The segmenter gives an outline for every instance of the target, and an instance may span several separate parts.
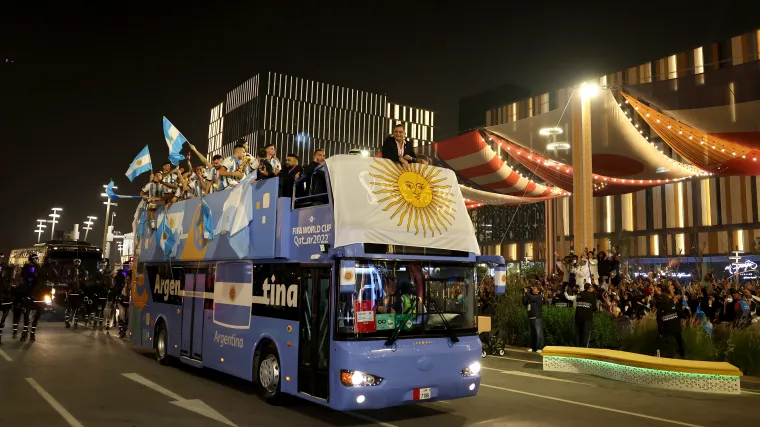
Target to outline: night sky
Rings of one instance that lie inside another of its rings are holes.
[[[134,3],[120,3],[124,9],[21,8],[15,0],[0,7],[0,146],[4,165],[0,170],[4,198],[0,224],[0,252],[35,243],[36,218],[47,218],[51,207],[63,207],[61,227],[69,231],[91,214],[99,218],[88,240],[100,244],[105,213],[101,187],[113,178],[123,194],[136,194],[148,176],[141,176],[131,185],[123,174],[143,145],[149,144],[154,165],[165,160],[168,150],[163,140],[161,117],[165,114],[189,140],[205,151],[210,108],[223,99],[226,92],[258,72],[273,71],[387,95],[393,102],[435,110],[438,141],[457,134],[457,100],[508,82],[540,93],[760,27],[757,15],[736,1],[590,2],[588,7],[565,1],[561,6],[537,6],[540,2],[462,2],[451,8],[431,2],[355,2],[353,7],[331,7],[329,2],[310,2],[308,6],[223,6],[218,1],[198,9],[153,5],[140,11]],[[121,202],[116,211],[116,230],[129,233],[136,202]],[[289,2],[254,2],[281,5]]]

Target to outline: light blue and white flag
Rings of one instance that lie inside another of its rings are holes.
[[[147,144],[142,151],[139,153],[130,165],[128,169],[125,174],[130,181],[134,181],[135,178],[141,174],[152,170],[152,166],[151,159],[149,151]]]
[[[188,141],[171,122],[165,117],[163,117],[163,129],[166,142],[169,148],[169,160],[173,165],[178,166],[180,161],[184,159],[184,156],[180,152],[184,144]]]
[[[256,299],[253,295],[253,270],[251,262],[227,262],[218,264],[214,287],[214,301],[213,320],[214,324],[234,329],[249,329],[251,322],[251,308]],[[265,304],[269,304],[268,299]]]
[[[250,237],[249,226],[253,218],[252,197],[252,193],[251,182],[255,180],[255,175],[251,174],[245,178],[231,191],[230,195],[223,205],[223,210],[222,215],[215,229],[215,234],[221,234],[228,233],[229,237],[229,243],[240,259],[249,254],[250,250]]]
[[[209,240],[214,240],[214,233],[213,218],[211,209],[209,205],[206,200],[201,199],[201,215],[203,226],[203,235],[204,239]]]
[[[111,180],[106,188],[106,194],[110,200],[127,199],[140,199],[143,197],[141,196],[119,195],[114,192],[114,184],[113,180]]]
[[[161,214],[160,218],[158,231],[160,232],[160,238],[159,242],[160,246],[164,252],[164,259],[167,260],[172,256],[176,255],[178,245],[182,232],[182,223],[184,216],[184,210],[179,210],[181,211],[165,214]]]

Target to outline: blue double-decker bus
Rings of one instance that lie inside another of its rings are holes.
[[[130,315],[130,338],[136,345],[153,348],[159,364],[174,359],[193,366],[212,368],[253,382],[264,401],[276,401],[288,393],[339,410],[379,408],[423,401],[448,400],[476,395],[480,382],[481,344],[477,335],[476,267],[481,260],[473,229],[453,171],[417,163],[404,168],[386,159],[341,155],[330,158],[310,179],[321,181],[324,193],[295,198],[278,197],[280,184],[277,178],[256,182],[242,181],[235,189],[173,204],[167,212],[158,210],[156,231],[149,230],[139,209],[135,226],[137,245]]]

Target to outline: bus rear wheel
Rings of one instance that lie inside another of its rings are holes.
[[[261,352],[256,369],[257,387],[257,392],[260,398],[270,404],[278,404],[281,400],[281,367],[278,353],[275,345],[268,344]]]
[[[169,363],[168,348],[168,338],[165,325],[162,321],[156,328],[154,348],[155,348],[155,354],[157,362],[162,365],[166,365]]]

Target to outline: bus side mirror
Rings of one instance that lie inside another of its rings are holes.
[[[506,267],[502,266],[496,266],[494,274],[494,290],[496,295],[504,295],[506,291],[507,278],[506,271]]]
[[[341,261],[340,276],[340,292],[346,294],[351,294],[356,293],[356,261]]]

